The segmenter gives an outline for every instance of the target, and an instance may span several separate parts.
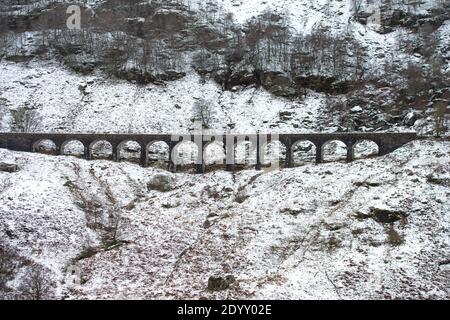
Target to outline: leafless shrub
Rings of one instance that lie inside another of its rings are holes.
[[[21,298],[13,288],[8,285],[8,282],[15,278],[19,270],[30,265],[31,265],[31,261],[21,256],[11,247],[7,245],[0,238],[0,300],[12,300]]]
[[[120,209],[116,208],[112,208],[109,213],[108,221],[104,228],[104,233],[102,238],[104,246],[107,248],[115,247],[117,245],[121,243],[120,237],[121,237],[122,230],[124,226],[125,221],[120,213]]]
[[[422,70],[420,65],[410,62],[407,67],[403,72],[403,75],[407,81],[407,93],[410,95],[415,95],[419,93],[425,89],[427,84]]]
[[[404,237],[397,232],[392,224],[387,228],[386,232],[387,234],[387,243],[391,245],[392,246],[399,246],[401,245],[405,242]]]

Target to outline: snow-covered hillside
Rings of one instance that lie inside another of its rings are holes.
[[[19,153],[0,149],[0,299],[37,298],[30,293],[30,278],[43,283],[49,290],[41,293],[39,298],[74,299],[218,299],[450,299],[450,146],[448,135],[450,92],[450,29],[448,5],[440,1],[426,0],[405,6],[404,1],[361,1],[384,5],[382,17],[377,16],[377,6],[353,8],[360,1],[300,0],[158,0],[137,2],[98,0],[85,0],[84,30],[69,32],[56,21],[65,20],[65,1],[23,1],[18,6],[12,0],[0,5],[0,26],[13,29],[0,31],[0,131],[28,131],[80,133],[151,133],[180,134],[191,132],[199,119],[208,116],[206,128],[223,133],[282,133],[368,131],[412,131],[427,135],[386,156],[359,160],[352,163],[332,162],[320,165],[311,164],[272,172],[245,170],[229,173],[220,170],[202,175],[169,172],[125,162],[87,161],[74,157]],[[208,150],[206,159],[221,158],[223,149]],[[312,154],[309,146],[300,146],[295,152]],[[126,146],[126,153],[136,157],[136,146]],[[345,159],[347,152],[342,146],[334,151]],[[192,159],[188,144],[181,156]],[[370,146],[363,145],[365,155],[371,154]],[[244,157],[247,151],[240,148],[237,157]],[[428,138],[436,133],[448,138]],[[374,21],[366,21],[374,9]],[[199,106],[205,109],[199,118]]]
[[[186,174],[168,175],[166,192],[154,190],[149,183],[159,171],[125,163],[89,162],[73,158],[14,153],[1,149],[1,158],[18,164],[21,170],[16,173],[0,173],[0,230],[2,241],[17,249],[18,253],[49,268],[58,288],[57,297],[74,298],[275,298],[279,299],[400,298],[449,298],[450,224],[449,216],[450,148],[448,143],[425,140],[412,143],[390,155],[379,159],[357,161],[351,164],[335,163],[318,166],[312,165],[265,174],[255,171],[245,171],[234,174],[218,172],[200,176]],[[120,214],[117,245],[106,248],[101,236],[104,231],[93,227],[88,202],[94,202],[100,219],[107,219],[111,209]],[[207,290],[209,277],[233,275],[236,280],[228,290],[216,293]],[[70,290],[63,283],[67,268],[74,264],[81,269],[82,282]],[[20,284],[20,269],[11,287]]]
[[[12,44],[7,45],[5,57],[29,61],[16,63],[0,60],[0,130],[9,131],[13,129],[13,112],[21,108],[36,109],[42,119],[36,131],[105,132],[166,132],[183,133],[193,129],[194,108],[196,102],[204,100],[211,110],[210,128],[227,132],[252,132],[257,131],[284,132],[366,130],[414,130],[427,134],[433,133],[435,103],[442,100],[448,102],[448,83],[418,89],[425,93],[418,97],[417,86],[405,87],[404,82],[412,81],[414,74],[404,68],[413,63],[421,70],[437,68],[427,60],[435,62],[437,57],[427,59],[421,54],[404,46],[416,46],[417,33],[402,27],[393,28],[391,32],[381,33],[373,25],[365,25],[356,19],[352,1],[307,0],[295,1],[245,1],[225,0],[215,2],[187,1],[186,6],[195,13],[196,25],[211,28],[208,32],[224,28],[226,12],[232,13],[238,28],[243,27],[248,21],[269,9],[287,18],[288,25],[295,33],[304,34],[325,30],[340,37],[354,39],[365,52],[362,71],[370,80],[351,97],[347,94],[327,92],[336,80],[325,70],[305,78],[299,85],[279,70],[279,66],[268,66],[261,76],[243,72],[236,66],[234,81],[246,83],[249,79],[265,76],[262,87],[256,83],[239,85],[226,90],[219,84],[224,70],[215,70],[205,79],[193,62],[197,50],[183,51],[184,58],[179,61],[180,74],[186,74],[179,79],[157,84],[139,85],[132,81],[118,80],[98,70],[85,77],[70,70],[66,59],[64,64],[52,54],[41,56],[32,53],[40,50],[43,39],[38,31],[28,31],[14,41],[20,42],[19,47]],[[440,6],[434,1],[425,1],[410,10],[394,1],[390,10],[401,8],[415,16],[426,13],[428,9]],[[437,49],[444,53],[448,44],[450,25],[447,21],[436,29]],[[445,82],[450,66],[447,55],[436,53],[442,60],[442,75],[435,76]],[[105,1],[90,1],[91,9],[98,10]],[[364,114],[351,114],[354,107],[362,107]],[[358,88],[363,84],[355,82],[348,85]],[[401,90],[413,93],[405,98]],[[46,2],[34,3],[34,9]],[[22,14],[31,9],[25,5]],[[217,12],[211,17],[211,7]],[[212,52],[222,50],[213,46]],[[389,74],[385,74],[387,68],[392,68]],[[347,70],[343,76],[354,73]],[[281,92],[281,96],[268,92]],[[224,38],[231,37],[224,31]],[[320,86],[312,85],[317,80]],[[433,85],[434,81],[424,81]]]
[[[276,97],[263,90],[252,88],[237,92],[222,91],[218,85],[212,81],[202,84],[200,77],[193,72],[181,80],[171,82],[164,86],[152,85],[140,86],[121,80],[104,79],[103,75],[93,76],[80,76],[52,62],[42,62],[36,61],[27,65],[5,62],[0,65],[0,97],[6,100],[7,110],[13,110],[26,105],[37,108],[42,118],[42,124],[38,131],[49,132],[53,131],[62,132],[161,133],[185,133],[194,128],[194,103],[202,98],[211,106],[212,119],[211,128],[222,132],[251,133],[257,130],[268,132],[286,132],[311,131],[318,127],[321,110],[325,104],[325,95],[310,93],[305,99],[296,101]],[[3,120],[3,130],[10,131],[11,117],[5,116]],[[284,121],[279,117],[285,111],[291,115]]]

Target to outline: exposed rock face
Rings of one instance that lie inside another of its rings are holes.
[[[157,28],[163,30],[177,30],[179,31],[183,29],[185,24],[189,21],[189,16],[186,11],[175,8],[163,7],[156,10],[156,11],[151,18],[150,27],[153,28]]]
[[[298,95],[298,92],[295,87],[295,83],[291,80],[290,76],[284,73],[280,72],[267,71],[261,74],[261,83],[264,88],[270,92],[276,95],[284,97],[292,97]]]
[[[82,55],[78,55],[72,54],[65,57],[64,56],[64,61],[67,66],[76,72],[85,75],[92,73],[95,69],[100,63],[101,62],[97,61],[92,57]]]
[[[266,71],[255,70],[253,66],[252,66],[243,62],[229,70],[224,68],[218,69],[212,72],[214,80],[220,84],[224,90],[231,90],[237,86],[241,86],[245,87],[253,85],[260,86],[264,88],[268,91],[278,96],[285,97],[294,97],[299,95],[300,93],[296,84],[291,78],[289,74],[281,72],[268,70]]]
[[[293,80],[298,87],[310,89],[319,92],[339,94],[344,94],[350,91],[351,83],[339,81],[333,77],[331,77],[320,75],[312,75],[310,76],[299,76],[294,78]]]
[[[144,71],[134,68],[132,69],[119,71],[115,74],[120,78],[126,79],[131,82],[135,82],[139,84],[150,84],[148,83],[160,84],[165,81],[172,81],[180,79],[186,76],[185,72],[173,70],[168,70],[164,72],[160,73],[142,72]]]
[[[216,82],[220,84],[224,90],[231,90],[237,86],[248,86],[256,84],[260,82],[257,76],[253,67],[243,63],[235,67],[231,70],[227,70],[225,67],[221,69],[216,70],[212,72],[213,78]]]
[[[430,26],[435,30],[439,28],[449,17],[449,13],[448,9],[442,8],[438,8],[430,10],[427,14],[423,15],[418,15],[410,13],[400,10],[395,10],[388,12],[388,8],[384,8],[382,11],[381,20],[382,27],[379,33],[387,33],[392,32],[394,28],[401,27],[410,29],[416,31],[422,26],[426,24]]]

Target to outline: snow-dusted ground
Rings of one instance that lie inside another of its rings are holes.
[[[234,174],[219,171],[204,175],[178,174],[171,176],[173,190],[165,192],[147,190],[147,182],[160,171],[151,168],[145,169],[133,164],[102,161],[89,162],[74,158],[18,153],[0,149],[0,158],[4,161],[17,163],[21,170],[16,173],[0,173],[0,237],[22,254],[50,268],[56,280],[63,281],[67,266],[75,264],[82,269],[82,284],[70,290],[59,283],[57,294],[68,298],[252,298],[304,299],[444,298],[450,298],[449,268],[450,238],[449,194],[450,176],[450,143],[424,140],[414,142],[385,157],[357,161],[351,164],[339,163],[306,166],[267,173],[244,171]],[[121,215],[118,240],[123,241],[122,245],[105,250],[98,230],[93,228],[82,202],[93,200],[103,216],[113,209]],[[238,280],[227,290],[217,293],[206,291],[208,278],[213,275],[225,276],[231,274]],[[401,220],[391,224],[378,222],[371,213],[386,209]],[[84,254],[90,247],[98,251],[91,256]],[[19,282],[20,274],[12,286]]]

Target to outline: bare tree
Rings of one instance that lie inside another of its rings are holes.
[[[52,282],[50,278],[50,274],[49,270],[41,266],[36,264],[32,264],[27,271],[23,280],[19,288],[19,292],[21,293],[21,298],[28,300],[46,300],[50,298],[51,294]]]
[[[206,129],[210,128],[210,127],[212,120],[212,111],[211,102],[203,99],[199,99],[201,100],[196,101],[194,105],[194,120],[197,121],[201,121],[203,128],[207,128]]]
[[[26,107],[22,107],[18,109],[13,111],[12,112],[12,116],[13,120],[12,129],[15,132],[34,132],[41,126],[42,119],[36,109],[31,109]]]
[[[446,133],[448,129],[448,127],[446,124],[447,119],[445,118],[447,117],[446,112],[446,105],[444,102],[440,101],[436,103],[435,102],[434,119],[435,123],[434,124],[434,129],[436,136],[440,136]]]
[[[358,15],[361,10],[361,5],[362,7],[363,0],[352,0],[352,5],[354,12],[355,15]]]
[[[1,98],[0,99],[0,130],[4,129],[3,128],[3,124],[2,126],[3,120],[3,119],[6,113],[6,109],[5,100]]]
[[[0,300],[3,296],[7,289],[7,283],[11,278],[14,272],[15,267],[14,262],[15,258],[15,254],[8,248],[1,243],[0,244]]]
[[[416,64],[412,62],[409,62],[407,67],[406,69],[402,71],[402,75],[405,77],[407,84],[407,94],[412,95],[416,95],[418,94],[425,89],[426,85],[427,85],[420,65]]]

